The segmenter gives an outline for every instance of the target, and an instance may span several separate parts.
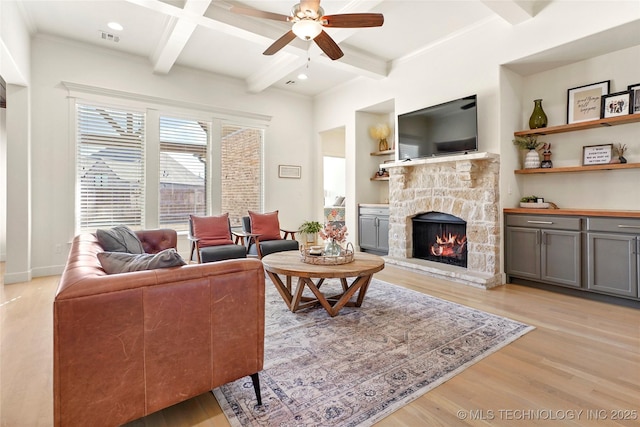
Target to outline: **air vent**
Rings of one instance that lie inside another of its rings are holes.
[[[100,32],[101,34],[101,38],[105,40],[117,43],[120,40],[119,36],[101,30]]]

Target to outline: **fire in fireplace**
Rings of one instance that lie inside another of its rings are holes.
[[[460,218],[455,216],[439,212],[428,212],[416,216],[412,218],[413,230],[413,257],[467,268],[467,249],[466,222]]]

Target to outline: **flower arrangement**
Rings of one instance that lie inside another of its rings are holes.
[[[344,242],[346,240],[346,236],[348,235],[346,226],[339,227],[329,223],[327,223],[322,231],[319,232],[320,237],[325,240],[334,241],[340,243]]]

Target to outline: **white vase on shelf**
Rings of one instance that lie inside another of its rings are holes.
[[[540,168],[541,164],[541,162],[539,154],[537,151],[532,149],[533,150],[529,150],[525,156],[524,163],[524,168],[527,169],[531,169]]]

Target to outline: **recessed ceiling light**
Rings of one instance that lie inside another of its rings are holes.
[[[108,25],[109,28],[116,31],[121,31],[123,30],[123,26],[117,22],[109,22]]]
[[[297,78],[301,80],[305,80],[308,79],[308,75],[304,73],[299,73],[301,74],[298,74]]]

